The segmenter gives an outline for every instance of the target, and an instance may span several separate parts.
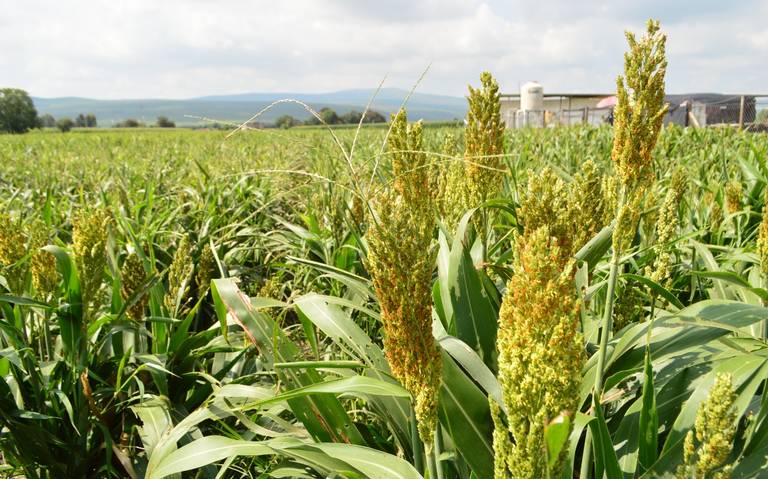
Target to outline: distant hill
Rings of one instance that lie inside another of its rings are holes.
[[[81,113],[92,113],[96,115],[100,126],[109,126],[127,118],[134,118],[149,124],[154,123],[158,116],[166,116],[181,126],[199,124],[204,122],[184,115],[209,118],[217,120],[243,122],[275,101],[288,98],[300,100],[317,110],[327,106],[340,114],[353,110],[362,111],[375,91],[371,88],[315,94],[293,93],[249,93],[209,96],[180,100],[148,99],[118,100],[103,100],[75,97],[47,98],[32,97],[39,114],[50,114],[57,118],[66,116],[74,117]],[[456,97],[418,93],[413,93],[407,104],[409,118],[413,120],[438,121],[464,118],[466,111],[466,99]],[[396,112],[408,94],[404,89],[387,88],[379,91],[371,108],[385,115]],[[264,113],[258,120],[269,124],[279,116],[287,114],[303,120],[311,116],[301,105],[293,103],[280,103]]]

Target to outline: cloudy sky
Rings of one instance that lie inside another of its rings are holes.
[[[374,87],[386,76],[386,86],[409,88],[428,65],[432,66],[418,91],[463,96],[468,82],[476,83],[481,70],[493,71],[505,91],[516,91],[521,83],[533,79],[542,82],[546,91],[600,92],[613,90],[615,77],[621,68],[625,29],[640,30],[648,16],[660,19],[668,37],[668,93],[703,91],[730,92],[768,92],[768,0],[715,0],[586,1],[378,0],[214,1],[190,0],[138,0],[84,1],[0,0],[0,86],[21,87],[36,96],[84,96],[98,98],[178,98],[242,92],[319,92]]]

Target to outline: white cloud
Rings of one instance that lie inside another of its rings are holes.
[[[673,3],[657,0],[639,3],[626,0],[574,2],[563,0],[546,2],[451,0],[364,2],[353,0],[271,2],[267,1],[134,0],[130,2],[71,0],[67,2],[0,0],[0,84],[24,88],[38,96],[87,96],[101,98],[158,97],[180,98],[211,94],[251,91],[314,92],[375,86],[387,74],[389,86],[410,87],[430,61],[433,65],[420,90],[463,96],[467,83],[476,83],[481,70],[493,70],[505,91],[514,91],[520,83],[537,78],[547,90],[610,91],[621,67],[625,28],[641,29],[646,16],[660,17],[669,37],[669,92],[762,90],[768,69],[763,59],[768,49],[768,32],[759,20],[768,16],[768,5],[760,0],[747,0],[723,7],[721,2],[685,0]]]

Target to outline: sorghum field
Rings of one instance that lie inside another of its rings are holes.
[[[614,126],[505,131],[500,121],[498,87],[487,73],[470,93],[467,127],[430,128],[397,115],[387,128],[242,131],[228,137],[222,132],[165,131],[41,132],[0,139],[0,476],[25,478],[146,477],[359,478],[762,477],[768,464],[768,208],[768,136],[727,129],[663,128],[664,40],[652,23],[646,35],[630,43]]]

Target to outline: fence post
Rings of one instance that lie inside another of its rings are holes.
[[[583,112],[582,118],[582,122],[583,124],[587,124],[588,122],[588,114],[589,116],[588,109],[590,107],[584,107]]]
[[[744,125],[745,102],[745,97],[742,95],[740,98],[739,120],[739,129],[742,129]]]

